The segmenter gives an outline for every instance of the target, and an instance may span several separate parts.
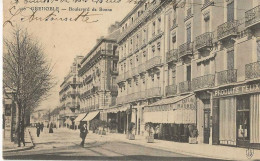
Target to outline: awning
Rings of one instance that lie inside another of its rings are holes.
[[[79,114],[75,120],[74,120],[76,124],[80,122],[81,120],[85,118],[87,114],[85,113],[81,113],[83,114]]]
[[[145,107],[144,108],[144,121],[146,122],[161,123],[167,123],[186,124],[195,123],[196,121],[196,112],[195,99],[194,94],[190,94],[190,95],[181,96],[177,96],[177,97],[163,99],[159,101]]]
[[[95,112],[91,112],[81,121],[89,121],[95,118],[95,115],[96,117],[99,113],[99,111],[93,111]]]
[[[72,120],[71,122],[70,118],[67,118],[65,122],[67,124],[72,125]]]

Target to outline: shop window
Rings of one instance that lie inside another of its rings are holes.
[[[250,103],[250,99],[248,95],[245,95],[237,97],[237,129],[238,143],[243,142],[247,140],[248,142],[249,138],[250,134],[249,135],[250,129],[249,121],[250,121],[249,115]]]

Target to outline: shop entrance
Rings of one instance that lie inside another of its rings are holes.
[[[209,144],[210,130],[209,123],[210,125],[210,109],[205,109],[204,112],[204,143]]]
[[[250,120],[249,116],[250,103],[250,99],[248,95],[245,95],[237,97],[237,145],[240,146],[245,147],[243,146],[248,146],[250,142],[249,143],[250,137]]]
[[[204,139],[203,139],[205,144],[209,144],[210,132],[210,101],[208,98],[207,100],[203,100],[204,106]]]

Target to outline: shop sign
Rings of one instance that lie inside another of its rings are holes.
[[[182,100],[177,103],[177,109],[188,109],[195,110],[196,109],[195,102],[195,97],[193,96],[191,96]]]
[[[256,83],[258,84],[242,85],[229,88],[219,89],[214,91],[213,96],[214,97],[218,97],[234,95],[246,94],[249,93],[260,92],[260,83]]]

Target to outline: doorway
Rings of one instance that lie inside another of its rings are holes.
[[[210,132],[210,100],[205,100],[203,101],[204,105],[204,139],[203,139],[205,144],[209,144]]]

